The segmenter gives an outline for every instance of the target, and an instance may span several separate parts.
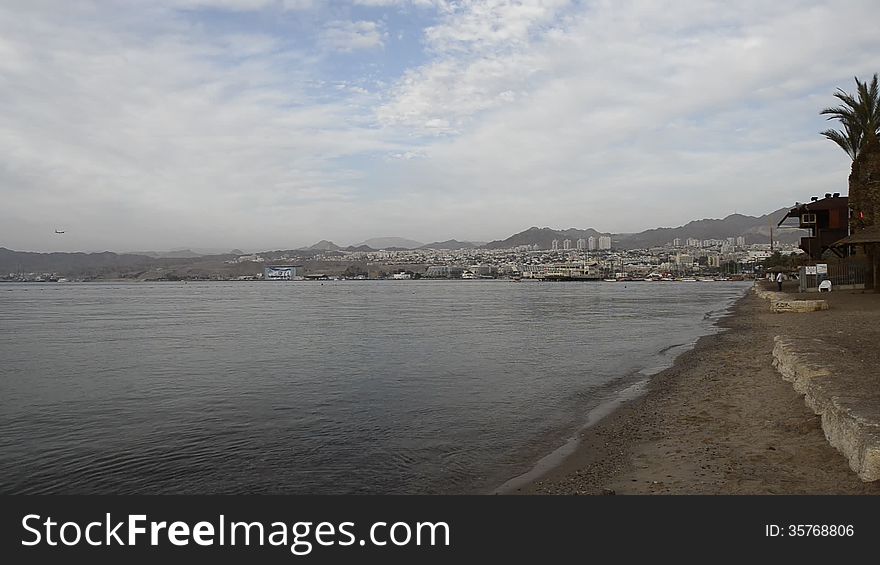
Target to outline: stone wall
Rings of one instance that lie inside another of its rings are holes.
[[[804,396],[806,405],[821,417],[822,428],[828,441],[846,457],[852,470],[865,482],[880,480],[880,391],[864,390],[866,385],[844,375],[834,375],[824,361],[832,351],[818,339],[812,343],[776,336],[773,352],[773,364],[785,380],[791,382],[795,391]]]
[[[789,294],[785,293],[767,290],[762,288],[757,284],[753,288],[755,293],[761,298],[769,300],[770,306],[770,311],[778,313],[803,313],[825,310],[829,309],[826,300],[809,300],[791,299]]]

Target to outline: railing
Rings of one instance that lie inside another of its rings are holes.
[[[830,280],[833,288],[864,288],[866,283],[870,282],[872,273],[870,265],[866,260],[851,259],[824,263],[799,268],[799,291],[804,292],[816,291],[823,280]],[[825,265],[828,270],[824,273],[814,273],[813,269],[822,270],[821,265]]]

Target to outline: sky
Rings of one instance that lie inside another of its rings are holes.
[[[806,1],[347,0],[4,0],[0,5],[0,247],[36,251],[165,250],[179,248],[266,250],[297,248],[325,238],[343,246],[382,236],[400,236],[423,241],[501,239],[531,226],[627,232],[735,213],[758,215],[828,192],[845,192],[850,163],[845,153],[817,133],[830,125],[818,111],[836,103],[832,93],[880,71],[880,35],[876,31],[876,0]]]

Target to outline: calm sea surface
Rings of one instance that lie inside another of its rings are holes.
[[[0,493],[440,493],[485,492],[525,470],[582,426],[586,413],[633,379],[666,366],[700,336],[712,332],[715,318],[747,290],[748,283],[552,283],[492,281],[343,281],[322,283],[0,284]]]

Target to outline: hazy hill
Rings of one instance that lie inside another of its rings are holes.
[[[161,251],[163,252],[149,251],[131,251],[124,254],[137,255],[142,255],[157,258],[198,258],[206,254],[196,252],[189,249],[181,249],[183,250]]]
[[[376,250],[383,249],[388,250],[392,248],[407,249],[416,249],[422,247],[423,243],[408,239],[399,237],[380,237],[370,239],[355,245],[357,246],[361,246],[365,245]]]
[[[789,208],[783,208],[759,217],[737,214],[733,214],[721,219],[705,219],[693,221],[675,228],[656,228],[633,234],[618,234],[613,237],[615,247],[626,249],[646,248],[665,245],[677,237],[683,241],[690,237],[701,240],[745,236],[747,244],[760,243],[768,243],[771,223],[774,230],[774,239],[788,243],[797,242],[806,232],[799,230],[778,230],[776,226],[781,218],[788,212]]]
[[[333,251],[337,251],[342,248],[338,246],[331,241],[326,240],[322,240],[310,246],[306,249],[310,250]]]
[[[776,225],[790,208],[783,208],[768,214],[757,217],[738,214],[733,214],[721,219],[704,219],[692,221],[682,226],[655,228],[636,233],[611,234],[614,247],[620,249],[635,249],[661,246],[671,243],[676,237],[684,241],[690,237],[701,240],[745,236],[747,244],[769,242],[769,234],[771,222],[773,227],[775,240],[790,243],[796,243],[806,232],[802,230],[792,229],[777,229]],[[537,245],[541,249],[550,249],[554,239],[559,241],[560,248],[565,239],[571,240],[573,249],[578,239],[607,235],[592,229],[574,229],[559,230],[548,228],[532,227],[505,239],[493,241],[484,246],[488,249],[502,249],[525,245]]]
[[[435,242],[423,245],[421,249],[448,250],[469,249],[479,247],[480,245],[476,243],[467,241],[460,241],[453,239],[441,242]]]
[[[593,229],[587,229],[583,230],[579,229],[571,228],[564,230],[556,230],[546,227],[542,228],[532,227],[531,228],[513,235],[503,240],[498,240],[487,243],[484,247],[488,249],[502,249],[515,247],[523,245],[533,245],[537,244],[540,249],[550,249],[552,245],[552,240],[558,240],[561,249],[562,243],[566,238],[572,240],[572,248],[576,247],[576,241],[581,238],[586,239],[592,236],[597,237],[603,234]]]
[[[128,268],[144,266],[155,263],[156,258],[144,255],[128,254],[117,254],[112,252],[90,253],[42,253],[13,251],[5,248],[0,248],[0,273],[4,274],[21,272],[50,273],[54,272],[65,273],[84,271],[101,271],[120,268]]]

